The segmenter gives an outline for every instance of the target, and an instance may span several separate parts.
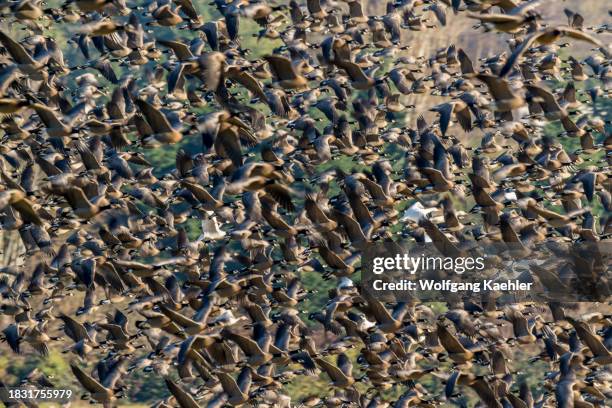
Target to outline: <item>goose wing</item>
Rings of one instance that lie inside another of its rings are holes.
[[[157,40],[158,43],[172,49],[179,61],[184,61],[193,60],[194,56],[188,46],[185,44],[177,41],[165,40],[159,39],[161,40]]]
[[[460,342],[446,327],[441,324],[438,324],[437,329],[437,333],[441,344],[447,352],[452,353],[464,353],[468,351],[465,348]]]
[[[610,352],[605,346],[602,341],[600,337],[593,333],[591,329],[586,322],[572,322],[577,333],[580,338],[587,346],[595,356],[610,356]]]
[[[167,387],[176,400],[176,401],[181,408],[199,408],[199,406],[193,397],[182,388],[171,380],[167,378],[164,379]]]
[[[152,128],[154,132],[172,132],[173,130],[171,125],[168,119],[161,111],[154,107],[149,103],[141,99],[137,99],[135,102],[145,117],[147,121]]]
[[[47,128],[58,128],[64,127],[64,125],[57,116],[55,111],[48,107],[41,104],[38,103],[30,105],[35,111]]]
[[[70,337],[74,342],[78,342],[85,339],[91,341],[92,340],[84,325],[75,320],[69,316],[62,314],[58,317],[64,322],[64,331],[68,337]]]
[[[285,57],[277,55],[268,55],[263,58],[269,63],[269,64],[276,77],[281,80],[287,80],[296,79],[297,75],[292,65],[291,60]]]
[[[9,53],[14,60],[19,64],[30,65],[36,65],[36,62],[26,50],[23,46],[14,40],[7,34],[4,31],[0,30],[0,41]]]
[[[110,391],[106,388],[99,382],[80,368],[74,364],[70,365],[72,371],[78,380],[83,386],[86,390],[93,394],[106,393]]]
[[[222,336],[234,342],[248,355],[260,355],[264,354],[263,350],[260,347],[256,341],[247,337],[234,333],[230,330],[224,329],[221,333]]]
[[[355,63],[350,61],[340,60],[333,62],[339,67],[345,70],[349,76],[352,81],[361,82],[365,82],[369,79],[362,69]]]
[[[175,323],[182,327],[196,327],[200,325],[193,320],[165,306],[160,304],[159,306],[162,313]]]
[[[234,397],[235,398],[241,398],[242,392],[236,381],[233,377],[228,374],[220,371],[217,375],[221,383],[224,392],[228,394],[230,398]]]
[[[321,367],[321,369],[325,371],[332,380],[334,382],[342,382],[348,380],[348,378],[342,370],[338,367],[321,358],[314,358],[315,362]]]
[[[393,322],[393,318],[391,314],[387,308],[377,299],[369,295],[366,295],[367,300],[369,308],[375,318],[380,324],[391,323]]]

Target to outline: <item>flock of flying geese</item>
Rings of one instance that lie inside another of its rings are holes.
[[[128,394],[129,374],[141,371],[164,378],[170,395],[155,406],[188,408],[251,405],[263,407],[316,406],[402,407],[467,404],[463,394],[475,396],[485,407],[604,407],[612,400],[612,321],[603,308],[588,314],[572,313],[564,303],[496,305],[494,300],[449,302],[443,312],[419,302],[384,303],[359,287],[360,257],[368,243],[402,239],[453,245],[476,240],[523,245],[549,241],[605,242],[612,232],[610,167],[612,148],[610,126],[592,107],[609,98],[612,75],[609,48],[598,37],[610,32],[610,25],[592,26],[579,14],[566,8],[567,25],[549,25],[539,12],[542,0],[403,0],[388,2],[384,16],[366,16],[361,0],[286,2],[213,0],[219,19],[206,21],[191,0],[69,0],[58,8],[45,8],[40,0],[3,1],[0,58],[0,220],[2,232],[17,231],[25,249],[23,265],[6,265],[0,272],[2,353],[48,353],[50,348],[62,348],[86,399],[112,407]],[[511,51],[478,60],[453,44],[426,56],[408,57],[406,35],[434,29],[463,14],[476,21],[474,35],[506,38]],[[175,167],[163,173],[149,162],[147,154],[183,140],[201,140],[201,151],[178,150]],[[330,389],[293,402],[283,388],[308,376],[320,376]],[[240,24],[256,24],[259,44],[282,44],[261,58],[241,45]],[[444,99],[410,128],[407,118],[414,112],[405,100],[414,94]],[[522,379],[511,359],[517,353],[543,365],[535,389]],[[304,285],[313,281],[331,284],[326,305],[312,311],[304,306],[323,290]],[[13,387],[52,387],[54,380],[35,370]],[[593,52],[585,59],[569,55],[575,42],[587,43]],[[44,33],[55,26],[68,27],[67,42]],[[68,311],[61,303],[71,295],[83,300],[79,307]],[[64,55],[68,50],[86,62],[76,67]],[[25,400],[6,404],[36,406],[36,402]],[[559,125],[559,135],[542,132]],[[438,390],[422,384],[442,384]]]

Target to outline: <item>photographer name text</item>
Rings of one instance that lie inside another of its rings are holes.
[[[388,282],[381,279],[377,279],[372,282],[372,288],[377,291],[435,291],[450,292],[454,293],[459,292],[469,292],[478,293],[482,291],[530,291],[533,283],[522,282],[518,280],[508,280],[504,281],[488,280],[487,279],[473,282],[457,282],[449,280],[441,280],[443,281],[425,279],[415,280],[411,280],[403,279],[398,281]]]

